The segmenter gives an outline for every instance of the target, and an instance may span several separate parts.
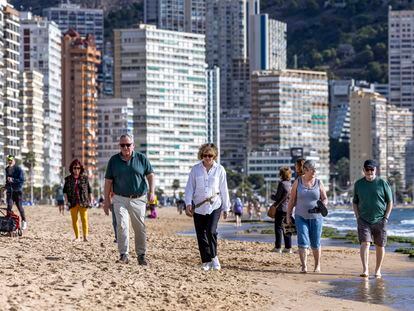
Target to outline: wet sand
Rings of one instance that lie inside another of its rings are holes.
[[[219,255],[222,265],[222,271],[203,272],[199,269],[200,263],[195,237],[178,236],[176,232],[187,230],[193,226],[191,219],[183,215],[179,216],[174,208],[164,208],[159,211],[160,219],[147,221],[148,253],[149,267],[138,266],[131,242],[130,264],[117,264],[118,254],[112,231],[111,217],[104,216],[103,211],[95,209],[89,210],[90,232],[89,242],[72,242],[73,235],[69,213],[60,216],[55,206],[27,207],[29,228],[21,238],[0,237],[0,310],[201,310],[288,310],[312,306],[312,310],[360,310],[368,308],[372,310],[389,310],[385,306],[322,296],[318,292],[330,289],[330,285],[324,281],[336,279],[354,279],[361,272],[358,250],[332,247],[323,249],[321,274],[309,273],[305,275],[299,273],[299,260],[296,254],[281,254],[270,253],[270,244],[219,240]],[[384,279],[389,274],[412,269],[414,265],[404,255],[387,253],[383,269]],[[371,267],[373,270],[375,257],[371,255]]]

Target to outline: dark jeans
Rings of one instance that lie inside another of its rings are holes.
[[[25,213],[24,209],[22,205],[22,191],[7,191],[6,197],[7,203],[7,211],[12,211],[13,203],[15,203],[19,211],[22,221],[26,221]]]
[[[282,241],[282,236],[283,236],[286,249],[290,249],[292,247],[291,234],[285,234],[282,227],[282,223],[284,219],[286,216],[286,212],[285,212],[278,210],[276,211],[275,220],[275,247],[280,250]]]
[[[221,213],[221,208],[218,208],[208,215],[202,215],[195,213],[193,217],[194,221],[198,244],[201,257],[203,263],[210,262],[212,261],[212,258],[216,257],[217,253],[217,226]]]

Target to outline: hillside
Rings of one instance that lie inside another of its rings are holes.
[[[379,0],[261,0],[261,11],[288,24],[288,60],[290,68],[294,67],[296,62],[298,68],[303,68],[327,70],[331,77],[363,79],[372,82],[387,82],[387,24],[388,6],[391,5],[395,9],[413,9],[414,5],[411,0],[395,0],[391,1]],[[88,7],[96,7],[103,8],[106,14],[105,23],[105,37],[110,39],[112,35],[112,29],[131,26],[143,20],[142,13],[142,0],[72,0],[71,3],[81,3]],[[33,11],[39,14],[42,8],[55,4],[59,0],[15,0],[11,2],[18,8],[22,5],[26,8],[31,6]]]

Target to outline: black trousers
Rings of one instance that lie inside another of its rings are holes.
[[[286,212],[285,212],[278,210],[276,211],[275,220],[275,247],[280,250],[282,241],[282,236],[283,236],[286,249],[290,249],[292,247],[292,243],[291,234],[285,234],[282,227],[282,223],[284,219],[286,216]]]
[[[22,221],[24,221],[26,220],[25,213],[24,209],[22,205],[22,191],[7,191],[6,195],[7,205],[7,211],[12,211],[12,210],[13,203],[15,203],[19,211]]]
[[[218,223],[221,213],[221,208],[214,210],[210,215],[202,215],[195,213],[193,215],[198,244],[201,258],[203,263],[210,262],[217,254],[217,227]]]

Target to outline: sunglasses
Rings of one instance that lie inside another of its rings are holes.
[[[215,156],[211,154],[203,154],[203,158],[209,157],[207,158],[212,158]]]
[[[373,171],[376,169],[372,168],[365,168],[365,172],[366,170],[367,172],[369,171]]]
[[[131,143],[127,143],[125,144],[120,144],[120,147],[123,148],[127,147],[128,148],[132,146],[132,144]]]
[[[73,167],[73,170],[80,170],[82,168],[80,167]]]

